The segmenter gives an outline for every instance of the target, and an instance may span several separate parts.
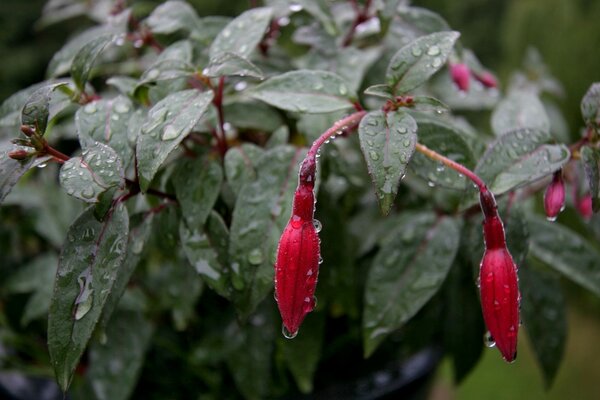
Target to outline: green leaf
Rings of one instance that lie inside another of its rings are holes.
[[[203,75],[210,77],[233,76],[248,76],[260,79],[265,78],[260,68],[244,57],[241,56],[234,53],[227,52],[220,54],[211,60],[209,64],[203,72]]]
[[[581,111],[583,118],[584,122],[588,125],[595,126],[597,130],[600,125],[600,83],[593,83],[590,87],[584,96],[581,102]]]
[[[393,56],[387,68],[386,77],[388,84],[393,87],[394,93],[398,95],[411,91],[421,85],[440,69],[445,65],[447,59],[451,52],[455,42],[459,36],[459,32],[437,32],[417,39],[403,47]]]
[[[237,128],[256,130],[266,132],[273,132],[285,123],[279,111],[261,102],[255,101],[248,102],[236,102],[228,104],[224,106],[224,113],[227,121]]]
[[[211,103],[213,96],[212,92],[202,92],[195,90],[186,90],[171,94],[152,107],[137,139],[136,155],[141,188],[143,192],[148,188],[154,176],[169,155],[189,133],[200,119]]]
[[[94,64],[95,60],[106,47],[115,40],[115,35],[110,34],[99,37],[86,44],[78,51],[73,60],[71,67],[71,75],[73,80],[77,87],[81,92],[85,92],[85,87]]]
[[[550,122],[545,110],[544,106],[537,95],[531,92],[522,90],[514,90],[507,95],[495,108],[491,119],[492,128],[496,136],[501,136],[506,133],[520,129],[532,129],[546,132],[550,132]]]
[[[393,89],[392,87],[386,84],[378,84],[370,86],[364,90],[364,94],[365,94],[386,99],[390,99],[390,100],[394,98]]]
[[[197,71],[192,62],[193,56],[193,44],[188,40],[183,40],[174,43],[164,49],[155,60],[142,75],[135,91],[136,95],[142,86],[154,82],[169,80],[191,76]]]
[[[236,290],[234,300],[238,312],[243,317],[247,317],[273,288],[274,262],[278,240],[290,216],[292,199],[296,186],[296,178],[299,164],[307,152],[286,145],[268,150],[257,163],[257,179],[244,185],[240,191],[233,212],[230,235],[229,253],[233,285]]]
[[[194,228],[203,226],[219,195],[223,179],[223,172],[220,163],[216,160],[207,157],[181,161],[173,175],[173,183],[176,195],[179,202],[184,219],[188,227]]]
[[[339,34],[339,30],[331,13],[331,8],[325,0],[300,0],[298,1],[294,1],[289,5],[296,4],[302,7],[302,9],[312,15],[316,20],[320,22],[327,33],[331,36],[335,36]]]
[[[407,7],[403,6],[398,9],[398,15],[401,16],[402,20],[410,24],[422,32],[426,34],[443,31],[450,31],[450,28],[447,22],[438,14],[427,9],[419,7]]]
[[[581,158],[587,178],[588,185],[592,199],[592,204],[594,212],[600,211],[600,150],[588,146],[583,146],[580,151]]]
[[[109,100],[98,100],[87,104],[78,110],[75,116],[75,123],[77,132],[82,149],[86,149],[94,146],[98,142],[108,145],[117,153],[122,161],[127,165],[132,158],[133,150],[128,141],[127,132],[131,114],[133,110],[133,106],[130,100],[122,95]]]
[[[549,222],[538,219],[530,219],[530,227],[531,237],[530,254],[564,275],[567,278],[600,296],[600,253],[597,248],[575,232],[559,224]]]
[[[229,186],[237,196],[244,185],[245,184],[254,181],[257,176],[257,164],[264,153],[263,149],[251,143],[245,143],[240,146],[229,149],[225,156],[224,163],[226,178]]]
[[[313,381],[321,355],[324,340],[325,332],[326,313],[320,312],[316,312],[307,317],[298,336],[291,340],[281,339],[280,342],[286,364],[293,376],[300,391],[306,394],[312,392],[313,388]]]
[[[180,233],[181,243],[184,252],[188,260],[209,287],[225,298],[229,298],[231,294],[229,282],[230,277],[228,259],[229,233],[223,220],[219,214],[212,210],[203,228],[199,225],[189,228],[184,224],[180,224]]]
[[[177,0],[171,0],[159,5],[153,11],[145,21],[148,26],[153,33],[164,34],[170,34],[181,30],[189,32],[197,28],[199,23],[199,19],[193,7],[186,2]]]
[[[232,19],[228,17],[220,16],[210,16],[206,17],[200,18],[196,28],[191,33],[189,38],[202,44],[206,47],[210,46],[215,37],[223,30]]]
[[[116,313],[107,328],[105,343],[94,342],[90,347],[89,357],[90,367],[86,374],[86,378],[90,383],[97,400],[127,400],[133,392],[143,365],[144,355],[150,343],[153,331],[153,325],[139,313],[127,312]]]
[[[21,150],[30,151],[31,149],[27,147],[19,146],[12,144],[12,143],[0,142],[0,204],[1,204],[17,182],[28,170],[36,166],[44,165],[52,157],[48,156],[45,156],[37,158],[28,158],[27,160],[19,161],[12,159],[7,154],[14,150]]]
[[[273,130],[266,143],[265,146],[268,149],[283,145],[289,143],[290,135],[289,129],[285,124],[274,130]]]
[[[398,185],[405,172],[408,163],[413,153],[417,139],[416,131],[418,126],[415,121],[408,113],[401,111],[386,113],[382,111],[373,111],[366,115],[361,121],[359,128],[359,136],[361,148],[376,191],[380,207],[384,214],[388,214],[393,204],[398,191]]]
[[[128,217],[127,210],[123,204],[118,204],[105,222],[101,223],[94,218],[93,208],[88,208],[73,224],[69,230],[66,241],[61,253],[48,320],[48,348],[57,381],[64,392],[68,389],[74,371],[96,326],[125,256],[128,237]]]
[[[459,245],[460,231],[458,222],[450,218],[437,219],[433,214],[419,214],[415,215],[403,215],[398,221],[398,228],[388,236],[374,259],[368,275],[365,292],[365,304],[363,319],[364,356],[370,356],[385,337],[404,324],[419,311],[440,288],[453,262]]]
[[[269,25],[272,15],[272,10],[266,6],[261,8],[253,8],[241,14],[227,25],[217,36],[210,47],[209,54],[211,61],[224,53],[232,53],[245,58],[250,55],[262,39]]]
[[[112,148],[97,141],[94,145],[90,144],[83,152],[81,156],[71,158],[62,165],[60,172],[60,183],[69,195],[89,203],[96,203],[100,202],[102,193],[108,192],[112,195],[114,189],[122,189],[125,183],[124,172],[122,167],[120,158]]]
[[[52,92],[57,88],[67,84],[65,83],[55,83],[40,88],[33,92],[24,105],[21,114],[21,123],[35,129],[38,134],[42,135],[46,132],[49,115],[49,109]]]
[[[298,70],[278,75],[267,80],[251,90],[249,94],[253,97],[283,110],[305,113],[326,113],[353,107],[353,101],[356,97],[355,93],[350,90],[348,85],[343,78],[333,73],[322,71]]]
[[[475,163],[474,157],[469,147],[464,138],[465,134],[461,132],[456,128],[441,122],[425,121],[418,121],[418,134],[419,142],[431,149],[471,169]],[[439,163],[432,160],[420,153],[415,153],[410,163],[411,169],[420,177],[438,186],[460,190],[464,190],[467,186],[467,179],[453,170]]]
[[[2,139],[5,134],[8,137],[13,137],[18,131],[21,124],[21,115],[23,107],[32,94],[39,89],[47,86],[53,82],[45,81],[32,85],[13,94],[1,103],[0,108],[0,139]]]
[[[567,326],[566,303],[557,277],[548,272],[525,265],[519,269],[519,286],[523,297],[521,302],[523,319],[532,348],[543,373],[544,383],[548,390],[551,386],[562,360],[566,344]]]
[[[338,74],[348,83],[348,87],[350,91],[355,92],[359,90],[364,77],[369,68],[381,57],[382,49],[377,47],[362,49],[358,49],[354,47],[346,47],[341,49],[333,60],[329,70]],[[329,58],[326,57],[321,59],[327,60]]]

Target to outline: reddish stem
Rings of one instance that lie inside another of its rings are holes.
[[[369,9],[371,4],[371,0],[366,0],[363,8],[361,9],[356,0],[351,0],[352,6],[356,13],[355,18],[351,26],[342,43],[342,46],[345,47],[349,46],[353,40],[356,32],[356,28],[362,23],[369,19]]]
[[[326,131],[317,139],[313,143],[310,148],[307,154],[306,158],[315,158],[320,148],[326,141],[331,139],[332,135],[334,137],[342,133],[350,130],[356,127],[367,113],[368,112],[364,111],[358,111],[338,121],[331,127]]]
[[[224,156],[227,151],[227,144],[224,126],[225,125],[223,107],[223,100],[224,82],[225,78],[220,76],[218,87],[214,91],[214,96],[213,103],[217,110],[218,117],[218,121],[221,137],[217,140],[220,152]]]

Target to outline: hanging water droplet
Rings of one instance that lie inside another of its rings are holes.
[[[282,323],[282,332],[283,336],[287,339],[292,339],[296,337],[298,333],[298,331],[294,332],[290,332]]]
[[[445,170],[445,166],[443,164],[439,164],[436,168],[436,172],[440,173],[444,171]]]
[[[484,340],[484,345],[489,348],[492,348],[496,346],[496,343],[493,337],[489,331],[484,334],[483,342]]]
[[[316,219],[313,219],[313,224],[316,232],[319,233],[322,229],[322,225],[320,221]]]
[[[180,132],[179,131],[174,125],[167,125],[164,130],[162,136],[161,135],[162,140],[169,141],[167,140],[172,140],[178,137]]]
[[[247,258],[249,263],[253,265],[258,265],[262,263],[264,259],[263,254],[263,252],[258,248],[256,248],[249,252]]]

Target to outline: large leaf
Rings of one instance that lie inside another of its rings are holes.
[[[129,220],[126,207],[122,204],[118,204],[104,223],[96,221],[92,208],[88,208],[73,224],[69,230],[66,241],[61,253],[48,320],[48,349],[57,380],[63,391],[67,390],[76,366],[87,345],[100,317],[126,253]]]
[[[71,69],[71,76],[78,89],[83,92],[96,59],[107,46],[115,40],[115,35],[109,34],[98,37],[85,45],[77,52],[72,62]]]
[[[234,53],[227,52],[218,55],[214,58],[211,61],[203,72],[205,76],[213,77],[230,76],[248,76],[256,78],[263,79],[264,76],[260,68],[244,57]]]
[[[537,218],[530,220],[531,243],[530,248],[530,254],[561,273],[569,279],[600,296],[600,251],[585,239],[575,232],[559,224],[548,222]]]
[[[243,13],[228,24],[216,37],[211,46],[209,52],[211,61],[225,52],[236,54],[242,57],[248,57],[253,51],[262,39],[266,31],[272,16],[272,10],[267,7],[262,8],[254,8]]]
[[[137,146],[136,150],[138,170],[140,181],[140,188],[144,191],[148,188],[155,174],[171,152],[177,147],[193,128],[200,119],[211,103],[213,96],[212,92],[200,92],[196,90],[187,90],[171,94],[156,104],[149,112],[148,118],[142,127],[141,132],[137,139]]]
[[[419,311],[440,288],[453,262],[458,249],[460,233],[459,225],[456,220],[449,218],[437,220],[434,214],[419,214],[417,215],[404,215],[398,222],[398,228],[391,232],[373,261],[367,280],[365,292],[365,305],[363,319],[364,353],[369,357],[384,338],[405,323]]]
[[[20,161],[15,160],[9,157],[8,153],[15,150],[23,150],[27,151],[32,150],[29,148],[15,145],[11,143],[4,142],[0,142],[0,204],[10,192],[22,175],[30,169],[36,166],[44,165],[51,157],[47,156],[36,158],[30,158],[26,160]]]
[[[36,130],[38,134],[43,135],[46,130],[49,117],[49,111],[51,96],[52,92],[58,87],[65,85],[65,83],[54,83],[40,88],[33,92],[24,105],[22,109],[21,120],[22,125],[26,125]]]
[[[415,121],[408,113],[401,111],[386,113],[382,111],[373,111],[366,115],[361,121],[359,128],[360,145],[376,190],[381,209],[384,214],[388,214],[393,204],[398,191],[399,180],[403,177],[408,163],[413,153],[417,139],[416,131],[418,126]]]
[[[594,212],[600,211],[600,152],[598,149],[588,146],[583,146],[580,151],[581,159],[583,164],[587,179],[589,190],[592,197],[592,204]]]
[[[386,74],[386,79],[389,85],[393,87],[396,95],[402,94],[410,91],[416,88],[422,84],[445,65],[447,59],[451,52],[455,42],[459,36],[459,32],[439,32],[424,36],[417,39],[403,47],[394,55],[389,63]]]
[[[600,83],[593,83],[588,90],[584,96],[581,102],[581,112],[584,120],[587,125],[595,126],[597,130],[600,125]]]
[[[546,132],[550,132],[550,122],[543,105],[537,95],[528,91],[519,91],[515,90],[499,102],[493,113],[491,122],[493,130],[496,136],[501,136],[506,133],[520,129],[532,129]]]
[[[145,22],[153,33],[170,34],[179,30],[183,30],[189,32],[197,28],[199,23],[199,19],[193,7],[185,1],[173,0],[164,3],[155,8]]]
[[[151,339],[153,328],[152,324],[139,313],[123,312],[115,315],[106,331],[106,340],[102,343],[94,342],[90,347],[89,357],[90,367],[86,374],[96,398],[100,400],[125,400],[129,398],[134,389],[143,364],[144,355]]]
[[[348,85],[343,78],[333,73],[322,71],[298,70],[285,73],[271,78],[254,88],[249,94],[253,97],[274,106],[285,110],[304,113],[326,113],[349,108],[353,106],[353,101],[356,97],[355,93],[350,90]]]
[[[238,196],[232,218],[229,251],[233,285],[236,290],[234,301],[241,316],[248,316],[273,287],[274,261],[278,240],[290,216],[292,199],[296,184],[298,166],[306,152],[289,146],[282,146],[268,150],[257,164],[257,179],[243,186]]]
[[[567,331],[567,324],[566,305],[558,279],[553,275],[540,269],[535,269],[527,264],[519,269],[519,285],[523,297],[521,302],[523,318],[530,342],[543,374],[545,386],[550,387],[561,363],[565,348]]]

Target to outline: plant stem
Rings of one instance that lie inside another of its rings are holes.
[[[48,143],[44,141],[44,147],[43,151],[47,154],[48,154],[54,157],[55,159],[60,161],[61,162],[69,161],[70,157],[48,145]]]
[[[352,0],[351,2],[352,6],[356,13],[355,18],[351,26],[342,43],[342,47],[346,47],[350,45],[353,39],[356,32],[356,28],[362,23],[369,19],[369,9],[371,4],[371,0],[366,0],[363,8],[361,9],[357,1],[358,0]]]
[[[358,111],[338,121],[331,127],[326,131],[317,139],[313,143],[310,148],[307,154],[306,158],[315,158],[321,146],[327,141],[341,133],[348,131],[356,127],[367,113],[368,112],[364,111]]]

